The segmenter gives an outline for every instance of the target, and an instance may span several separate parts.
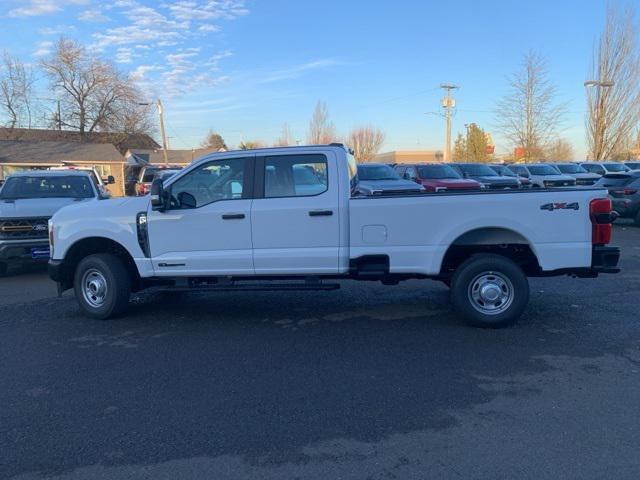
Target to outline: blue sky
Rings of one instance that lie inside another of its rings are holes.
[[[232,146],[244,138],[272,142],[278,137],[282,124],[287,121],[296,139],[304,140],[310,115],[317,101],[324,100],[339,131],[344,132],[357,125],[374,124],[386,131],[385,149],[442,149],[444,134],[444,120],[429,112],[439,112],[440,82],[454,82],[462,87],[456,93],[458,108],[453,124],[454,133],[464,130],[464,123],[475,122],[493,134],[499,154],[509,148],[495,129],[494,104],[506,90],[506,77],[517,69],[523,54],[533,49],[547,58],[551,79],[557,84],[560,100],[568,103],[569,112],[562,136],[571,141],[579,155],[584,155],[584,81],[589,72],[592,46],[602,27],[607,3],[603,0],[465,0],[451,1],[279,0],[0,0],[0,46],[30,63],[47,54],[60,35],[80,40],[139,79],[150,98],[160,97],[165,104],[167,129],[172,148],[196,147],[210,128],[219,131]]]

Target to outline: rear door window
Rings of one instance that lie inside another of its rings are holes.
[[[264,198],[300,197],[305,196],[315,196],[326,192],[328,188],[328,179],[327,158],[321,154],[311,154],[307,155],[293,155],[271,156],[265,157],[264,188]]]

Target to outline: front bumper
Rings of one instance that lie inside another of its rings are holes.
[[[50,259],[48,262],[48,273],[50,278],[54,281],[59,283],[64,281],[65,277],[63,269],[64,268],[62,260],[58,260]]]
[[[0,262],[7,263],[13,263],[20,264],[25,263],[40,262],[48,260],[48,255],[45,255],[49,248],[49,244],[48,239],[13,240],[0,241]],[[34,258],[34,252],[37,254]]]

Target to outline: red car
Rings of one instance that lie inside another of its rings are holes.
[[[401,177],[405,179],[414,181],[424,187],[427,191],[434,192],[441,192],[449,190],[477,190],[481,189],[481,184],[475,180],[469,179],[465,179],[448,164],[432,164],[425,163],[421,164],[399,164],[394,167]]]

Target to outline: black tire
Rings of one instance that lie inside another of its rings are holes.
[[[4,262],[0,262],[0,278],[3,277],[7,276],[8,270],[8,265],[5,263]]]
[[[640,227],[640,212],[639,210],[634,219],[634,225]]]
[[[104,320],[116,317],[124,312],[128,308],[131,290],[131,279],[121,259],[111,254],[95,254],[84,258],[77,266],[74,277],[74,288],[76,298],[84,314],[92,318]],[[99,287],[104,284],[104,291]]]
[[[503,256],[491,254],[479,254],[473,256],[461,264],[455,272],[452,279],[451,298],[454,308],[464,319],[470,325],[483,328],[501,328],[514,324],[522,314],[528,303],[529,297],[529,286],[527,277],[519,266],[512,260]]]

